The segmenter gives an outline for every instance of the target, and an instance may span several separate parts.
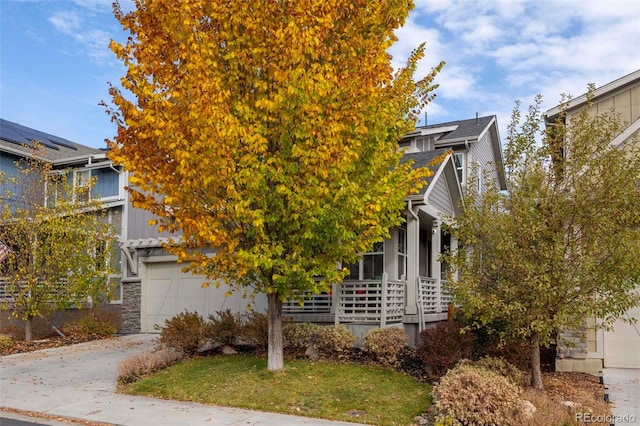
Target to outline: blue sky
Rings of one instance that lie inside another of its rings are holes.
[[[493,114],[497,115],[503,143],[514,102],[519,99],[526,108],[537,94],[543,94],[545,108],[554,107],[563,92],[577,97],[584,92],[588,83],[602,85],[640,69],[640,2],[635,0],[546,0],[542,1],[454,0],[415,0],[416,6],[405,26],[397,32],[399,40],[391,51],[395,65],[401,65],[412,49],[422,42],[427,42],[427,55],[420,65],[424,74],[442,59],[448,63],[436,80],[440,87],[435,101],[426,107],[429,124]],[[0,0],[0,117],[93,147],[105,147],[104,139],[114,137],[115,128],[99,103],[109,100],[107,82],[117,83],[125,71],[106,46],[111,38],[121,41],[127,38],[111,11],[111,0]],[[132,4],[124,0],[125,9]]]

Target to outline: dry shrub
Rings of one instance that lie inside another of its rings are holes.
[[[172,349],[162,349],[157,351],[144,353],[144,354],[128,358],[123,361],[118,365],[119,379],[120,384],[127,384],[132,383],[145,376],[173,365],[180,361],[184,358],[184,354]]]
[[[577,421],[576,414],[583,416],[590,415],[592,420],[599,418],[605,420],[610,413],[610,406],[603,401],[595,399],[576,401],[580,405],[573,409],[561,404],[560,400],[554,398],[550,398],[546,391],[541,391],[530,388],[524,394],[522,398],[532,403],[537,408],[532,417],[526,417],[520,414],[515,420],[514,424],[525,426],[552,425],[582,425],[587,424],[595,426],[608,426],[610,422],[598,422],[594,421],[586,422]]]
[[[315,346],[319,356],[326,359],[341,360],[341,361],[348,360],[356,341],[355,335],[343,325],[341,324],[337,326],[328,326],[322,327],[317,331]]]
[[[432,394],[435,399],[435,407],[437,414],[437,419],[445,424],[462,425],[492,425],[497,426],[514,424],[514,418],[519,415],[521,408],[521,402],[520,397],[522,390],[519,386],[497,372],[488,370],[482,367],[477,367],[469,363],[463,363],[448,371],[433,389]]]
[[[234,313],[229,309],[223,311],[219,311],[214,315],[209,315],[209,323],[206,328],[206,335],[214,342],[224,345],[233,346],[237,344],[242,333],[244,322],[244,317],[239,313]]]
[[[529,383],[529,379],[527,374],[516,367],[516,366],[501,358],[495,357],[484,357],[479,360],[472,363],[472,362],[466,359],[461,361],[458,365],[472,365],[478,368],[483,368],[490,371],[493,371],[507,378],[513,383],[522,387],[526,387]]]
[[[96,310],[92,310],[87,314],[66,324],[63,329],[64,333],[71,336],[81,337],[89,339],[106,338],[118,332],[117,327],[112,314],[104,311]]]
[[[165,323],[164,327],[155,327],[161,330],[159,341],[162,346],[181,352],[186,356],[194,356],[207,340],[207,324],[203,318],[195,312],[190,312],[186,311],[164,321]]]
[[[456,322],[440,322],[434,327],[423,330],[420,334],[422,343],[417,349],[417,353],[432,377],[439,377],[461,360],[470,357],[473,347],[474,337],[472,333],[463,333],[462,327]]]
[[[363,350],[372,355],[377,362],[385,366],[396,366],[399,362],[399,356],[407,344],[407,336],[404,329],[392,327],[387,328],[378,328],[370,330],[365,337],[363,345]]]
[[[306,351],[312,344],[315,339],[317,334],[321,327],[317,324],[311,323],[289,323],[283,325],[283,343],[284,349],[294,356],[300,356],[304,355]]]
[[[243,342],[254,347],[258,350],[265,351],[268,346],[268,318],[265,314],[253,311],[252,312],[245,314],[244,323],[242,327],[242,338]]]

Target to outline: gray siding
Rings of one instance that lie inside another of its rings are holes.
[[[453,215],[454,213],[453,203],[450,195],[445,174],[444,173],[435,181],[430,184],[435,186],[432,188],[430,193],[428,202],[442,212],[448,215]]]
[[[146,238],[168,237],[171,235],[167,232],[159,233],[156,226],[149,226],[149,220],[156,218],[149,211],[136,208],[130,205],[129,205],[127,217],[127,239],[132,240]]]
[[[483,176],[487,176],[490,181],[496,182],[498,178],[497,172],[494,163],[497,157],[494,151],[493,142],[490,136],[490,132],[485,132],[482,138],[470,146],[471,158],[471,163],[468,168],[469,172],[473,172],[473,167],[475,162],[479,162],[483,172],[482,184],[484,190],[487,182]]]

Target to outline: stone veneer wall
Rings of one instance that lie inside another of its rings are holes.
[[[141,281],[130,281],[128,282],[122,282],[122,289],[123,299],[122,308],[122,333],[140,333],[141,329]]]

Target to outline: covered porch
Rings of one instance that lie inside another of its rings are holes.
[[[405,226],[391,230],[391,238],[374,246],[371,252],[363,254],[358,264],[346,265],[352,273],[341,283],[332,285],[331,292],[303,298],[301,302],[293,301],[283,303],[283,314],[296,322],[311,322],[325,324],[366,325],[382,327],[398,324],[412,324],[418,333],[429,323],[446,319],[451,297],[446,288],[446,266],[439,261],[440,253],[449,249],[456,243],[441,229],[441,222],[418,207],[409,218]]]
[[[294,301],[283,304],[283,314],[296,322],[310,322],[326,324],[344,324],[352,328],[358,325],[365,325],[369,327],[403,326],[410,336],[417,336],[429,323],[446,320],[451,300],[446,281],[448,267],[440,262],[440,253],[457,249],[457,242],[443,228],[443,221],[459,214],[462,194],[457,172],[450,153],[442,163],[438,164],[426,187],[418,193],[407,198],[403,214],[405,221],[403,225],[390,231],[389,239],[374,245],[369,253],[362,253],[358,263],[343,266],[349,268],[349,274],[342,283],[333,285],[330,293],[304,298],[301,303]],[[411,154],[415,164],[428,164],[439,152]]]

